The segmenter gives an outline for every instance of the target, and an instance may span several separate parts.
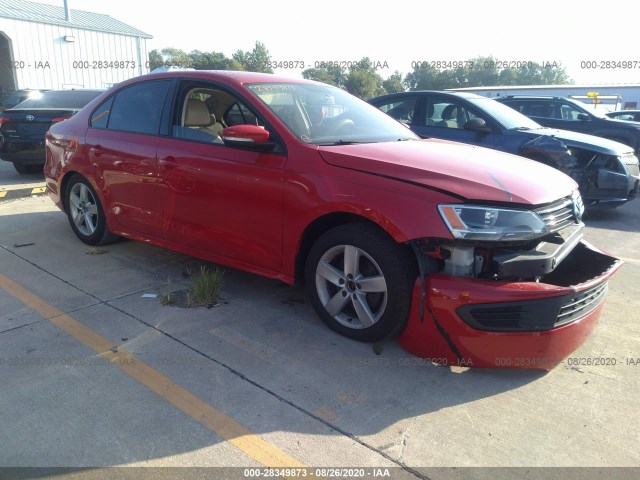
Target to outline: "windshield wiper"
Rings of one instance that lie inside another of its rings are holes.
[[[372,142],[351,141],[344,140],[340,139],[340,140],[333,142],[320,143],[316,145],[323,146],[346,145],[350,145],[366,143],[370,143]]]
[[[358,141],[353,141],[340,139],[334,142],[325,142],[316,144],[319,146],[325,146],[346,145],[365,144],[386,142],[392,140],[380,140]],[[404,137],[402,138],[398,138],[394,141],[402,142],[400,141],[410,141],[416,139],[408,137]]]

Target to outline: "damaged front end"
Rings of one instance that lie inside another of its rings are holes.
[[[640,186],[640,173],[638,169],[638,159],[631,150],[623,153],[604,149],[600,151],[585,144],[573,144],[569,141],[552,136],[544,135],[533,139],[522,145],[518,153],[525,157],[538,160],[559,170],[571,177],[578,183],[581,194],[586,204],[608,207],[615,207],[621,205],[634,198],[638,193]]]
[[[634,198],[638,193],[640,186],[640,175],[637,157],[632,152],[619,156],[595,152],[578,148],[571,148],[578,164],[583,170],[582,176],[578,183],[588,204],[603,207],[615,207],[621,205]]]
[[[401,345],[411,353],[439,364],[482,367],[513,367],[550,369],[574,351],[587,337],[595,325],[606,296],[608,279],[623,262],[599,251],[582,239],[584,225],[581,221],[583,207],[578,193],[572,196],[532,210],[466,205],[440,205],[440,211],[455,240],[423,239],[412,242],[420,269],[420,275],[414,287],[413,306],[408,324],[400,340]]]

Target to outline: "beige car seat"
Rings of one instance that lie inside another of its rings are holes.
[[[439,124],[439,126],[450,128],[458,128],[457,118],[457,106],[452,104],[445,106],[442,112],[442,120]]]
[[[212,141],[216,139],[220,139],[223,127],[218,122],[211,124],[215,119],[215,118],[209,111],[204,102],[198,99],[188,98],[186,108],[184,122],[184,126],[206,132],[213,136]]]

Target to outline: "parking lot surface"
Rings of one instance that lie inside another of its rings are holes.
[[[596,330],[582,347],[552,371],[472,369],[435,366],[408,354],[390,340],[378,349],[343,338],[328,330],[314,313],[302,289],[226,268],[220,305],[188,309],[162,305],[157,295],[186,288],[190,280],[184,272],[201,263],[196,259],[127,239],[106,247],[92,248],[77,241],[64,215],[44,195],[0,200],[0,467],[77,467],[88,476],[97,467],[130,466],[161,467],[386,467],[394,478],[489,478],[487,467],[596,467],[600,470],[562,470],[564,478],[638,478],[640,462],[640,421],[637,410],[640,387],[640,259],[640,217],[637,200],[615,210],[594,212],[587,217],[586,239],[627,262],[610,283],[608,300]],[[0,171],[3,189],[31,188],[40,178],[12,178],[4,165]],[[492,471],[490,478],[506,478],[499,471]],[[252,473],[239,469],[240,479]]]

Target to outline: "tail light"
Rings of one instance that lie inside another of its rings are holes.
[[[0,116],[0,127],[2,127],[4,123],[10,122],[11,120],[9,118]]]
[[[71,117],[55,117],[57,118],[53,118],[51,121],[52,124],[60,122],[65,120]]]

